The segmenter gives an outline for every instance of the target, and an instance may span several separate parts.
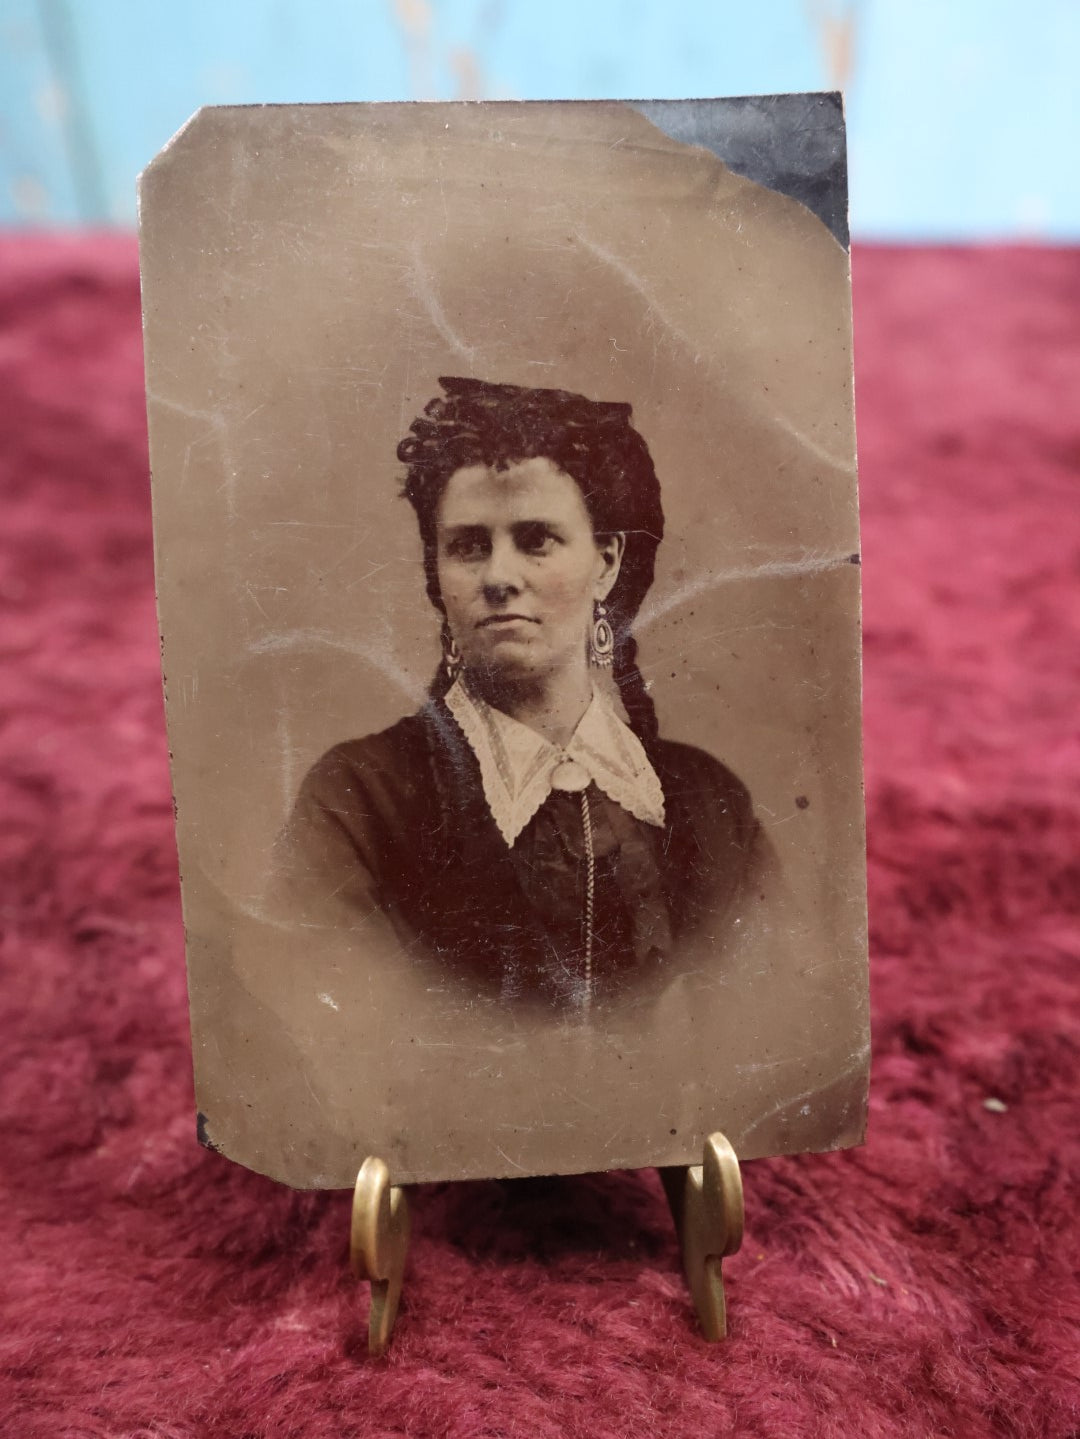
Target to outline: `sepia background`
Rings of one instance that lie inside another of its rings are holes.
[[[819,220],[795,201],[734,175],[705,150],[674,142],[628,106],[260,107],[202,112],[153,165],[141,190],[146,344],[160,605],[188,940],[198,1098],[207,1139],[238,1160],[299,1185],[346,1185],[364,1154],[377,1151],[406,1179],[593,1169],[691,1160],[709,1131],[721,1126],[743,1156],[852,1143],[861,1135],[867,1058],[861,769],[859,751],[858,578],[847,253]],[[641,999],[594,1023],[492,1010],[459,985],[346,936],[281,928],[261,907],[270,847],[308,766],[333,743],[379,730],[420,705],[438,658],[436,617],[424,597],[415,520],[402,499],[395,445],[448,372],[630,401],[661,478],[668,526],[655,584],[635,626],[664,736],[704,747],[746,780],[783,864],[786,897],[728,953],[701,951],[658,1000]],[[822,96],[824,123],[838,124],[834,101]]]

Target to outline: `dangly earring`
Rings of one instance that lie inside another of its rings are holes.
[[[448,680],[453,683],[464,666],[464,658],[447,626],[444,626],[442,635],[443,657],[444,668]]]
[[[592,629],[589,638],[589,657],[592,664],[602,667],[608,667],[613,663],[614,651],[614,636],[612,627],[607,618],[607,607],[600,601],[596,601],[594,608],[594,617]]]

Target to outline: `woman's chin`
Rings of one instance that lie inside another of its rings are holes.
[[[465,674],[471,688],[481,697],[497,705],[500,698],[519,694],[547,684],[549,677],[549,668],[538,662],[540,657],[526,653],[507,653],[508,647],[501,647],[498,655],[466,659]]]
[[[488,683],[510,682],[537,674],[543,668],[537,664],[536,658],[525,653],[516,654],[503,652],[497,655],[466,661],[466,671],[469,678]]]

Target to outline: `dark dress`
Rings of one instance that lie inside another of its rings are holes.
[[[444,703],[434,701],[383,732],[335,746],[309,771],[279,845],[273,905],[301,922],[362,925],[381,913],[407,951],[459,976],[475,992],[506,998],[530,995],[570,1006],[581,998],[585,960],[584,916],[587,868],[580,794],[553,791],[509,848],[488,810],[476,757]],[[666,797],[663,828],[637,820],[592,783],[588,789],[595,867],[592,992],[599,999],[663,971],[683,938],[700,931],[720,945],[738,902],[759,875],[763,842],[746,787],[716,759],[691,746],[658,740],[648,752]]]

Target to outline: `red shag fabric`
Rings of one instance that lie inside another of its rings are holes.
[[[1080,1425],[1077,1259],[1077,923],[1080,502],[1080,251],[864,249],[856,254],[858,389],[865,522],[867,753],[876,1054],[870,1143],[857,1153],[756,1162],[747,1167],[748,1240],[728,1269],[732,1337],[714,1348],[697,1337],[655,1174],[433,1187],[419,1192],[408,1291],[390,1355],[368,1361],[359,1294],[345,1271],[348,1195],[295,1195],[195,1145],[180,921],[156,651],[135,248],[126,238],[0,241],[0,415],[2,419],[4,666],[0,736],[4,940],[0,1064],[0,1430],[19,1439],[191,1439],[195,1436],[689,1436],[1071,1436]]]

